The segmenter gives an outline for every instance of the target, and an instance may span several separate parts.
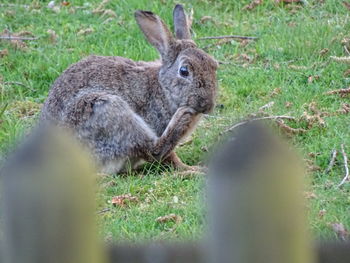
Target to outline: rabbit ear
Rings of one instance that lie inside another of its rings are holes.
[[[177,4],[174,9],[173,13],[173,17],[175,30],[175,34],[177,39],[191,39],[190,31],[186,14],[185,14],[183,6],[179,4]]]
[[[167,56],[172,42],[174,42],[174,39],[171,33],[167,27],[164,23],[158,16],[153,13],[149,11],[143,11],[139,10],[135,12],[135,18],[139,26],[149,42],[155,47],[156,47],[163,59]]]

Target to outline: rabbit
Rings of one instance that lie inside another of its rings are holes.
[[[101,172],[109,174],[117,173],[130,168],[135,169],[145,162],[158,161],[165,164],[169,164],[177,169],[190,171],[197,169],[183,163],[174,152],[176,145],[193,131],[203,114],[210,113],[214,109],[217,90],[217,84],[216,73],[218,65],[215,59],[197,47],[191,38],[188,20],[182,5],[177,4],[173,11],[175,37],[170,31],[163,21],[152,12],[139,10],[134,13],[136,21],[148,42],[158,50],[161,60],[146,62],[141,61],[137,62],[123,57],[113,56],[100,56],[92,55],[72,65],[60,75],[54,83],[44,104],[41,114],[40,121],[49,122],[72,129],[77,137],[91,150]]]

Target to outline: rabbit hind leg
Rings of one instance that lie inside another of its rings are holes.
[[[79,109],[78,114],[82,114],[74,119],[80,120],[77,126],[78,131],[78,135],[83,142],[87,144],[92,151],[98,162],[101,171],[107,173],[117,173],[124,170],[128,167],[132,168],[141,162],[148,153],[148,149],[152,148],[158,138],[155,133],[138,114],[136,114],[124,100],[118,96],[104,93],[89,93],[79,98],[72,109]]]

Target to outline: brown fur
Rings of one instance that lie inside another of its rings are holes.
[[[161,61],[148,62],[137,62],[121,57],[90,56],[69,67],[54,83],[42,111],[41,120],[53,122],[73,129],[78,138],[90,147],[104,172],[117,172],[123,169],[127,160],[133,164],[140,163],[140,160],[163,160],[170,155],[180,140],[191,132],[200,118],[201,114],[213,110],[217,87],[216,74],[217,65],[216,61],[203,51],[197,48],[194,42],[189,39],[189,31],[185,14],[181,5],[177,5],[174,10],[174,21],[177,39],[175,38],[159,17],[148,11],[136,11],[135,16],[136,20],[147,39],[159,52],[161,56]],[[188,76],[182,76],[179,72],[180,66],[186,66],[190,72]]]

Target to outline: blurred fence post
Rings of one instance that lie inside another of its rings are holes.
[[[315,247],[308,234],[303,195],[303,171],[295,154],[264,127],[255,125],[244,128],[234,137],[228,138],[214,156],[210,168],[208,183],[209,229],[206,240],[192,243],[171,243],[135,245],[120,244],[104,247],[104,256],[96,239],[95,223],[94,218],[93,171],[88,163],[88,159],[71,138],[56,128],[45,128],[34,133],[9,160],[1,171],[0,224],[0,263],[101,263],[105,262],[118,263],[232,263],[350,263],[350,243],[321,243]]]
[[[93,170],[87,156],[65,132],[57,128],[47,127],[38,130],[25,141],[5,165],[1,172],[1,198],[2,204],[1,208],[2,236],[0,261],[6,263],[101,263],[96,235],[96,227],[94,218],[95,212],[94,206],[95,200],[93,185]]]
[[[309,263],[314,262],[312,244],[307,231],[307,223],[302,195],[304,173],[296,156],[267,129],[259,125],[247,125],[232,139],[226,142],[219,151],[212,163],[208,185],[209,191],[210,248],[210,262],[233,263]]]

